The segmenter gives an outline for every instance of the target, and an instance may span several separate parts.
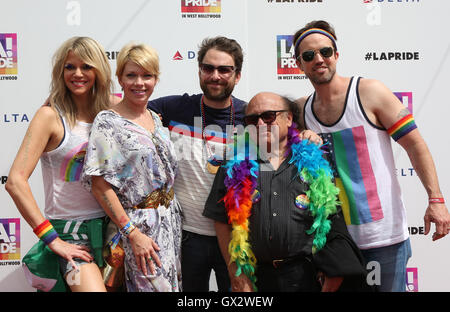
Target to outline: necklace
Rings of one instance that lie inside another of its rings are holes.
[[[288,163],[296,165],[298,178],[310,185],[309,189],[303,197],[297,196],[295,203],[309,210],[314,220],[310,229],[306,230],[307,235],[314,235],[312,246],[313,255],[326,244],[326,236],[331,226],[328,216],[336,212],[338,190],[332,181],[333,175],[329,164],[323,157],[323,152],[316,144],[308,144],[307,140],[301,141],[298,137],[298,133],[295,123],[289,128],[288,137],[288,144],[285,156],[292,155]],[[227,192],[223,199],[228,215],[228,220],[232,227],[231,239],[228,248],[230,252],[230,262],[235,262],[237,267],[236,275],[245,274],[253,284],[253,287],[256,291],[256,258],[253,253],[249,240],[249,219],[253,205],[258,199],[259,193],[257,189],[258,185],[259,163],[246,157],[241,151],[237,151],[238,156],[224,164],[226,174],[224,182]]]
[[[206,166],[207,171],[212,174],[216,174],[219,168],[223,163],[225,159],[226,151],[225,146],[223,149],[223,155],[222,159],[218,159],[214,154],[209,143],[208,144],[208,139],[205,132],[206,124],[206,113],[204,101],[204,97],[202,95],[200,105],[202,121],[202,139],[205,146],[207,159]],[[232,98],[230,96],[230,115],[229,124],[235,126],[234,115],[234,110]]]

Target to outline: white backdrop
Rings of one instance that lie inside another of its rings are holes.
[[[437,167],[442,193],[447,196],[450,185],[448,154],[450,148],[441,131],[450,114],[450,108],[447,97],[450,71],[450,39],[445,32],[450,4],[447,0],[308,0],[169,0],[87,1],[17,0],[0,2],[0,141],[2,145],[0,164],[2,186],[0,193],[0,291],[34,291],[26,283],[20,264],[22,258],[37,240],[31,229],[20,215],[4,187],[9,170],[27,127],[37,109],[48,96],[51,71],[51,57],[59,45],[68,38],[76,35],[91,36],[102,44],[109,55],[113,71],[115,71],[115,56],[123,45],[132,40],[144,42],[152,46],[159,52],[162,76],[152,98],[164,95],[201,92],[198,85],[196,53],[202,38],[223,35],[235,39],[242,45],[245,54],[242,78],[234,93],[237,97],[248,100],[259,91],[273,91],[296,98],[312,92],[311,83],[295,68],[291,68],[292,34],[311,20],[324,19],[336,27],[339,53],[338,72],[345,76],[358,75],[383,81],[414,113],[416,122],[432,153]],[[408,286],[410,291],[449,291],[450,271],[448,264],[450,237],[432,243],[431,235],[423,236],[423,217],[427,202],[427,195],[413,169],[405,152],[395,145],[397,171],[407,208],[413,254],[408,266]],[[39,164],[30,180],[31,187],[40,206],[44,203],[41,169]],[[121,92],[116,82],[116,93]]]

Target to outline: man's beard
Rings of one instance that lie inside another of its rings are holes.
[[[315,84],[326,84],[330,82],[333,78],[336,72],[335,70],[333,71],[329,70],[331,71],[325,76],[316,77],[313,73],[313,75],[309,75],[308,77],[311,82]]]
[[[219,93],[217,94],[213,94],[209,91],[207,83],[200,83],[201,88],[206,98],[210,100],[217,101],[222,101],[227,99],[232,93],[234,89],[234,85],[233,84],[229,84],[225,85],[223,90]]]

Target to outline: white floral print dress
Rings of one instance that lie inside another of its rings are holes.
[[[128,216],[141,232],[151,237],[160,248],[158,255],[161,261],[162,267],[156,267],[156,275],[150,275],[150,271],[147,267],[149,275],[145,276],[138,268],[131,246],[127,238],[122,237],[122,242],[125,252],[126,289],[131,292],[139,291],[160,292],[181,291],[181,208],[175,196],[166,207],[161,205],[156,209],[137,209],[131,208],[141,203],[152,191],[166,187],[167,191],[172,188],[177,170],[177,163],[173,145],[170,140],[168,129],[163,127],[158,115],[151,111],[155,126],[154,133],[151,133],[144,128],[128,120],[111,110],[106,110],[99,113],[95,119],[92,127],[83,170],[82,181],[86,188],[90,189],[90,176],[101,176],[110,184],[117,195]]]

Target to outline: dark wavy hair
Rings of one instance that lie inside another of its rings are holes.
[[[236,40],[227,38],[222,36],[218,36],[213,38],[205,38],[202,42],[199,48],[198,55],[198,63],[201,64],[208,50],[215,49],[227,53],[232,56],[235,64],[236,69],[235,71],[237,75],[241,72],[243,61],[243,52],[241,47]]]

